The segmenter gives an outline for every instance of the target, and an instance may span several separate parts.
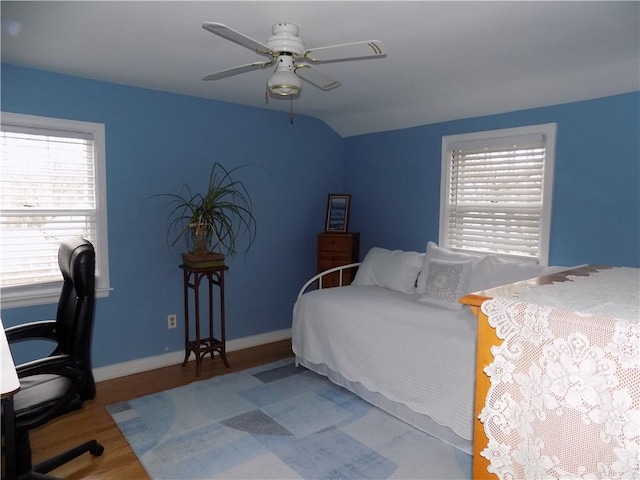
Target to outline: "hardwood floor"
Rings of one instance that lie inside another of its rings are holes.
[[[55,476],[71,480],[80,479],[102,480],[123,479],[132,480],[149,478],[107,411],[105,407],[114,403],[188,384],[196,380],[195,373],[195,362],[193,361],[183,368],[177,365],[97,383],[97,394],[95,399],[86,403],[82,410],[69,414],[33,431],[30,436],[34,463],[52,456],[87,440],[95,439],[104,446],[105,450],[102,456],[96,457],[85,454],[50,473]],[[209,356],[203,361],[199,380],[256,366],[292,356],[290,339],[239,351],[229,352],[227,356],[231,367],[228,371],[217,356],[213,363]]]

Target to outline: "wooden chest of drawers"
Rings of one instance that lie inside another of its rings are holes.
[[[359,261],[359,241],[360,233],[322,233],[318,234],[317,269],[318,273],[331,268]],[[323,278],[323,287],[339,286],[339,272]],[[343,274],[343,285],[349,285],[355,275],[355,269],[350,269]]]

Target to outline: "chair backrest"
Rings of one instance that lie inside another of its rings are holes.
[[[55,353],[70,355],[89,376],[89,380],[84,391],[80,394],[86,399],[93,398],[95,394],[95,383],[92,375],[91,346],[95,304],[95,251],[93,245],[87,240],[80,238],[69,238],[61,243],[58,254],[58,262],[63,278],[63,285],[58,305],[56,318],[58,347]]]

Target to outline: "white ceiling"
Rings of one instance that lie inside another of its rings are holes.
[[[343,2],[202,1],[124,2],[2,1],[2,61],[95,79],[273,109],[289,111],[290,101],[272,99],[265,105],[265,83],[271,72],[270,68],[215,81],[201,81],[205,74],[266,58],[201,29],[201,22],[221,22],[264,44],[274,22],[296,23],[307,48],[376,39],[384,43],[389,54],[383,58],[323,64],[316,67],[342,81],[341,87],[325,92],[304,82],[300,98],[293,101],[294,112],[319,117],[344,137],[353,135],[594,98],[640,90],[640,2],[499,2],[365,1]]]

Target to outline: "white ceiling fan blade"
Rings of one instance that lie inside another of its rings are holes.
[[[384,56],[386,54],[386,50],[383,44],[375,39],[370,41],[365,41],[317,48],[309,49],[304,52],[304,57],[308,60],[314,62],[322,62]]]
[[[260,69],[268,66],[272,64],[274,60],[267,62],[255,62],[248,64],[235,67],[217,72],[209,74],[203,77],[203,80],[215,80],[239,74],[254,70]]]
[[[205,30],[222,37],[244,47],[254,51],[260,54],[271,55],[272,53],[271,49],[265,45],[241,33],[236,31],[225,25],[218,23],[206,22],[201,25]]]
[[[329,90],[337,87],[342,83],[331,76],[321,72],[318,70],[306,64],[295,64],[296,69],[295,72],[301,78],[315,86],[323,90]]]

